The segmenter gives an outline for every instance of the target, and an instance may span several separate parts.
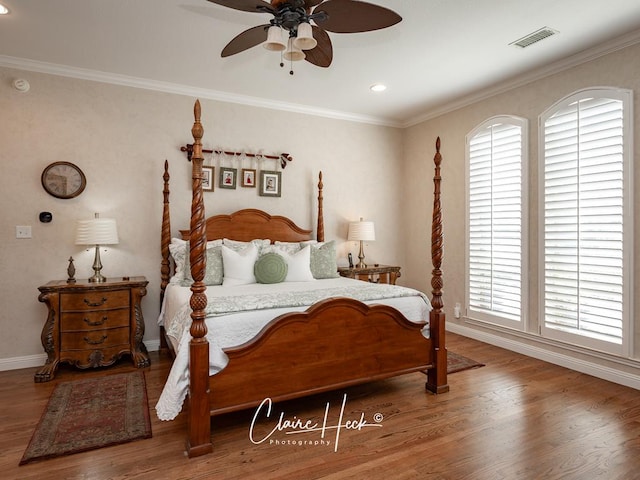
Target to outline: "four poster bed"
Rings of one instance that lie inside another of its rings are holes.
[[[174,272],[170,251],[176,243],[172,240],[169,211],[169,172],[165,161],[162,237],[161,292],[163,300],[161,320],[173,317],[175,296],[181,297],[184,334],[179,340],[166,334],[168,325],[161,326],[162,344],[171,350],[175,358],[167,384],[156,407],[159,418],[170,419],[179,413],[188,388],[187,405],[188,429],[187,452],[190,457],[211,453],[211,416],[258,406],[267,397],[276,402],[417,371],[426,371],[426,389],[435,393],[448,392],[445,338],[445,316],[442,310],[442,220],[440,202],[440,140],[436,142],[432,236],[431,246],[433,266],[431,302],[421,293],[402,287],[375,285],[340,277],[307,282],[280,283],[294,301],[284,309],[259,307],[248,312],[234,310],[230,317],[212,314],[218,304],[226,303],[243,289],[266,287],[267,295],[252,292],[249,303],[272,296],[277,285],[206,286],[205,280],[212,251],[223,243],[249,245],[257,239],[266,239],[266,244],[294,245],[297,252],[325,243],[323,213],[322,172],[319,177],[316,239],[312,239],[312,231],[301,228],[289,219],[253,209],[205,218],[202,188],[202,126],[200,122],[200,104],[197,100],[194,109],[192,168],[192,201],[190,229],[181,231],[190,265],[192,281],[189,288],[172,284]],[[224,325],[236,325],[242,315],[249,317],[254,329],[249,340],[224,342],[228,335],[216,332]],[[304,305],[297,305],[295,300],[309,294],[307,285],[325,285],[326,291]],[[177,397],[179,405],[170,413],[161,413],[164,395]],[[371,291],[369,297],[350,296],[349,291],[356,288]],[[388,298],[386,289],[392,287],[399,298]],[[257,320],[265,311],[278,316]],[[169,385],[172,377],[183,390]],[[224,292],[221,297],[215,297],[217,289]]]

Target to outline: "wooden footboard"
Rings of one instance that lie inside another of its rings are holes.
[[[225,350],[229,358],[229,366],[210,378],[210,403],[211,415],[258,406],[267,396],[274,402],[341,388],[370,381],[432,368],[431,342],[420,333],[427,322],[420,324],[409,321],[395,309],[384,305],[368,306],[361,302],[346,298],[336,298],[317,303],[305,312],[286,314],[271,321],[255,340],[237,348]]]

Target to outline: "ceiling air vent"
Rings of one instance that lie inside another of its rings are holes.
[[[554,30],[547,27],[544,27],[519,39],[515,41],[510,43],[509,45],[514,45],[523,48],[527,47],[546,38],[558,33],[558,32]]]

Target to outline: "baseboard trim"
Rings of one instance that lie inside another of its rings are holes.
[[[549,350],[543,344],[537,345],[526,344],[513,339],[506,338],[492,333],[448,322],[446,329],[451,332],[528,356],[612,382],[640,390],[640,376],[599,364]]]
[[[45,363],[46,359],[46,354],[37,354],[39,355],[34,355],[1,359],[0,360],[0,371],[5,371],[12,370],[35,367],[41,366]]]
[[[0,371],[6,371],[26,368],[41,367],[45,362],[47,357],[45,353],[33,355],[0,359]],[[160,349],[160,339],[156,340],[149,340],[144,342],[145,345],[148,351],[156,351]]]

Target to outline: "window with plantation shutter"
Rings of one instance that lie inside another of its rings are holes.
[[[467,285],[466,294],[467,316],[474,319],[522,329],[526,294],[523,277],[525,254],[524,234],[526,211],[525,190],[526,120],[509,116],[490,118],[467,136],[467,177],[468,181],[467,198]]]
[[[540,189],[540,237],[541,279],[540,296],[541,334],[546,337],[620,355],[628,355],[631,279],[632,217],[631,188],[631,91],[616,89],[592,89],[578,92],[557,103],[540,117]]]

